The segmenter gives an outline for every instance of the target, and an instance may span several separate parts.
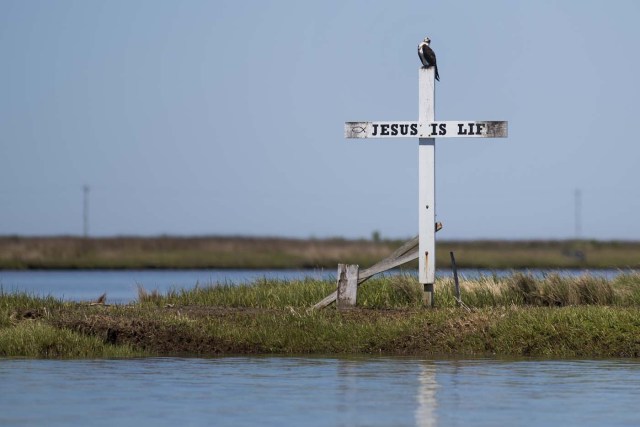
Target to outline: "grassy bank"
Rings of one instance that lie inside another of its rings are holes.
[[[0,291],[0,357],[59,358],[91,358],[132,357],[144,355],[143,351],[134,348],[128,344],[112,345],[100,337],[90,334],[84,334],[65,327],[56,326],[52,321],[58,313],[72,307],[77,307],[77,304],[66,304],[52,298],[37,298],[22,294],[6,294]]]
[[[134,237],[98,238],[51,237],[47,238],[0,237],[0,269],[81,269],[204,268],[335,268],[338,263],[358,264],[365,268],[382,259],[404,242],[397,240],[378,241],[334,239],[297,239],[218,237],[184,238],[176,237],[138,238]],[[558,241],[439,241],[436,262],[441,269],[450,266],[449,252],[454,250],[459,267],[490,268],[640,268],[640,242]]]
[[[309,307],[334,289],[334,285],[328,282],[304,281],[284,282],[263,280],[246,286],[218,286],[159,294],[141,290],[138,303],[122,306],[97,306],[17,295],[0,294],[0,356],[55,357],[86,357],[143,354],[151,355],[288,354],[360,354],[477,356],[640,357],[640,275],[625,275],[611,281],[590,277],[568,279],[552,275],[540,280],[524,274],[503,279],[491,278],[462,282],[462,298],[472,311],[456,307],[451,280],[441,280],[436,286],[438,309],[422,308],[420,286],[412,276],[398,276],[376,279],[363,284],[359,290],[357,309],[341,312],[332,307],[321,311],[308,311]]]

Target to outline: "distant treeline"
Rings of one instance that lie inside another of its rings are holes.
[[[99,238],[63,237],[9,237],[0,237],[0,269],[186,269],[201,268],[260,269],[335,268],[338,263],[358,264],[364,268],[376,263],[402,244],[403,240],[298,239],[251,237],[121,237]],[[495,269],[548,268],[640,268],[640,242],[569,240],[552,241],[437,241],[437,266],[446,269],[450,264],[449,251],[455,252],[458,267]]]

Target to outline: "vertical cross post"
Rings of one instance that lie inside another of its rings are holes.
[[[425,306],[434,306],[435,258],[435,138],[419,138],[419,198],[419,282],[423,285]],[[427,123],[435,122],[435,96],[434,67],[424,68],[419,68],[419,124],[421,128],[427,128]]]

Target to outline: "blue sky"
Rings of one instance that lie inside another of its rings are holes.
[[[601,239],[640,239],[640,146],[638,139],[640,3],[632,1],[439,1],[107,1],[0,1],[0,235],[82,234],[82,186],[90,185],[90,235],[229,234],[304,237],[369,237],[375,229],[385,237],[409,237],[417,234],[417,139],[344,140],[342,126],[346,120],[417,120],[418,42],[428,34],[437,55],[441,79],[436,89],[436,118],[440,120],[509,120],[509,139],[441,139],[436,143],[437,218],[444,223],[439,239],[471,239],[570,238],[575,235],[574,191],[582,191],[582,237]]]

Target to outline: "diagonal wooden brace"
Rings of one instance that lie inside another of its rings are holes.
[[[374,265],[366,269],[359,272],[358,281],[358,286],[367,280],[375,275],[414,260],[418,258],[418,235],[397,249],[387,257]],[[336,301],[337,295],[337,290],[313,306],[312,309],[320,309],[325,307]],[[436,223],[436,231],[442,228],[442,223]]]

